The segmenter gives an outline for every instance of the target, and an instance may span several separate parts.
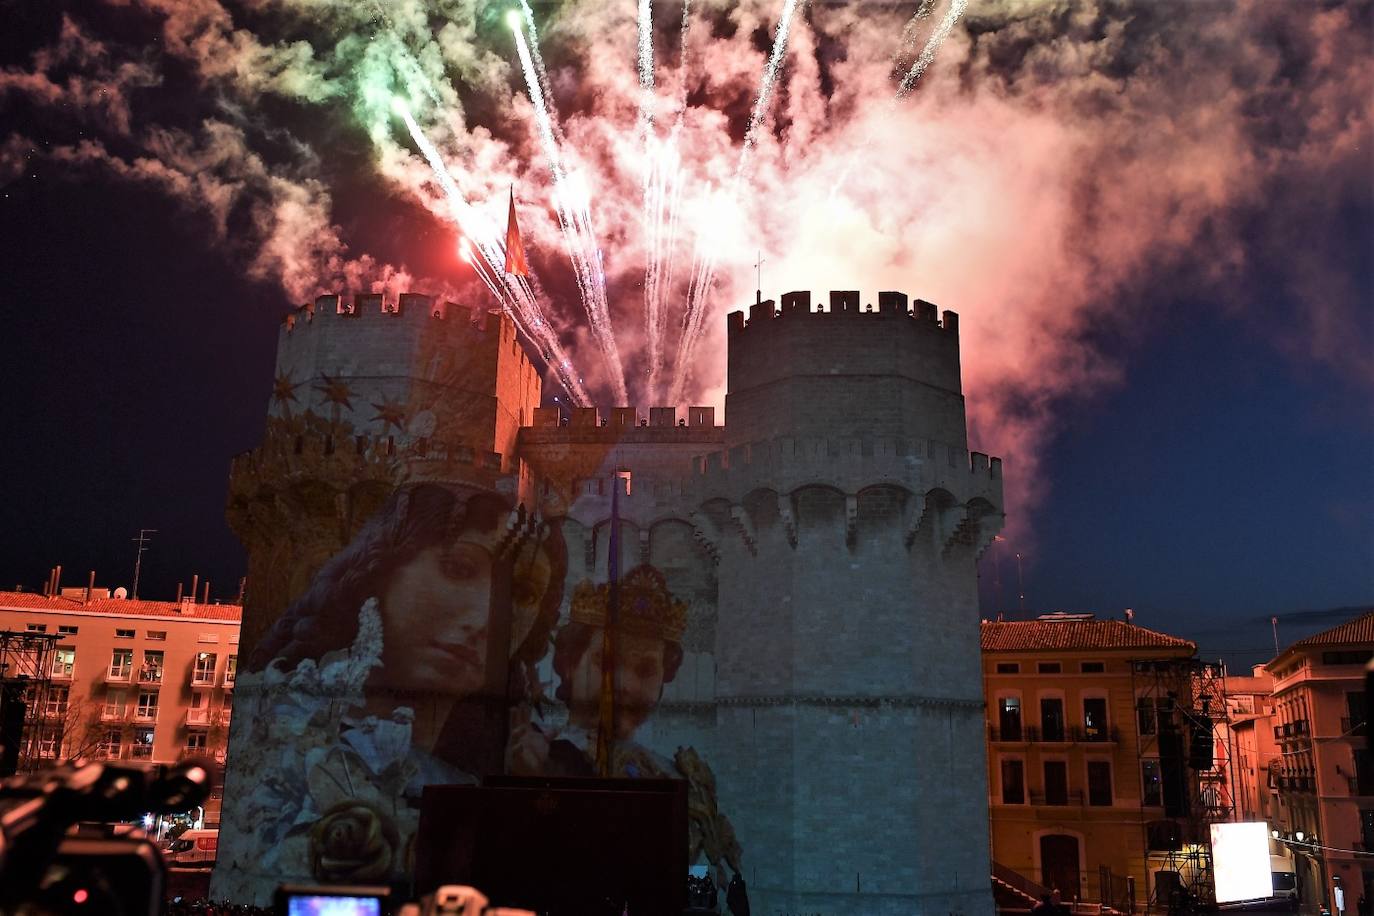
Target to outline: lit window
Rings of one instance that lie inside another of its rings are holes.
[[[109,678],[119,680],[127,680],[131,674],[133,663],[133,651],[129,649],[115,649],[112,654],[112,658],[109,671]]]
[[[156,691],[139,691],[136,714],[136,719],[147,721],[156,721],[157,715],[159,696]]]
[[[75,657],[76,652],[74,647],[63,646],[55,649],[51,671],[52,677],[69,679],[73,676]]]
[[[46,699],[45,710],[46,716],[55,718],[65,716],[69,708],[70,688],[64,685],[54,685],[49,687]]]
[[[193,673],[193,684],[202,685],[213,685],[217,663],[217,654],[201,652],[196,655]]]

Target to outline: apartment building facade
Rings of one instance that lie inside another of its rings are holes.
[[[136,600],[112,596],[108,590],[69,589],[55,596],[18,592],[0,593],[0,631],[8,635],[8,663],[0,675],[10,689],[20,688],[26,702],[19,768],[36,769],[70,757],[171,763],[189,756],[202,756],[224,765],[237,665],[241,612],[238,605]],[[218,822],[217,797],[205,812],[205,822]],[[40,658],[43,671],[32,670]]]
[[[1275,828],[1295,857],[1300,892],[1305,902],[1319,902],[1336,912],[1336,887],[1342,888],[1346,912],[1355,913],[1361,896],[1374,902],[1374,797],[1374,768],[1371,764],[1366,721],[1366,666],[1374,654],[1374,611],[1292,644],[1264,667],[1273,680],[1273,739],[1279,748],[1270,766],[1271,780],[1276,784],[1278,806]]]
[[[1156,735],[1171,722],[1154,690],[1154,665],[1189,661],[1197,651],[1194,643],[1118,620],[1098,620],[1089,615],[1046,615],[1034,621],[986,622],[982,624],[983,671],[986,695],[992,858],[999,865],[1072,899],[1121,901],[1127,884],[1138,905],[1151,894],[1150,824],[1165,820],[1167,786],[1179,780],[1179,760],[1162,760]],[[1115,884],[1114,892],[1101,885],[1106,880]]]

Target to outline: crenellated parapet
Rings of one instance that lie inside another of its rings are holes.
[[[771,328],[782,327],[773,323],[774,319],[802,320],[820,323],[835,322],[859,318],[870,321],[899,318],[915,319],[911,327],[931,332],[940,332],[958,338],[958,314],[945,309],[942,317],[937,306],[922,299],[910,300],[907,294],[897,291],[879,292],[877,304],[861,302],[861,292],[857,290],[836,290],[829,293],[828,306],[818,303],[813,304],[811,291],[794,291],[783,294],[777,304],[773,299],[757,301],[749,307],[747,319],[743,311],[731,312],[727,319],[727,329],[733,346],[735,335],[748,331],[754,334],[767,334]]]

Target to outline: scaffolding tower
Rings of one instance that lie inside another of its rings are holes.
[[[1215,897],[1210,848],[1210,825],[1235,819],[1232,764],[1229,741],[1216,739],[1230,734],[1223,665],[1194,658],[1159,658],[1132,662],[1133,693],[1136,698],[1138,749],[1142,774],[1147,760],[1154,760],[1160,798],[1166,817],[1142,821],[1145,843],[1145,867],[1150,889],[1147,912],[1170,913],[1196,903],[1211,904]]]
[[[58,635],[38,632],[0,631],[0,696],[7,705],[17,702],[24,703],[17,768],[20,773],[36,769],[44,758],[42,743],[45,727],[60,729],[62,725],[45,726],[45,715],[47,708]],[[62,736],[57,734],[56,746],[60,746]]]

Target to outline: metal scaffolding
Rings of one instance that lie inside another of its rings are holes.
[[[58,635],[36,632],[0,631],[0,695],[7,696],[18,694],[25,704],[21,742],[18,759],[18,771],[23,772],[37,768],[42,758],[40,744],[51,683],[56,646],[59,639]],[[61,735],[57,735],[57,744],[61,744]],[[60,721],[54,728],[62,728]]]
[[[1223,665],[1191,658],[1165,658],[1132,662],[1133,682],[1139,738],[1137,746],[1143,774],[1145,760],[1157,760],[1160,801],[1166,813],[1162,820],[1142,820],[1145,843],[1145,869],[1150,887],[1147,912],[1174,912],[1190,902],[1209,903],[1215,898],[1210,852],[1210,824],[1234,820],[1235,808],[1230,742],[1217,740],[1218,729],[1224,735],[1230,735]]]

